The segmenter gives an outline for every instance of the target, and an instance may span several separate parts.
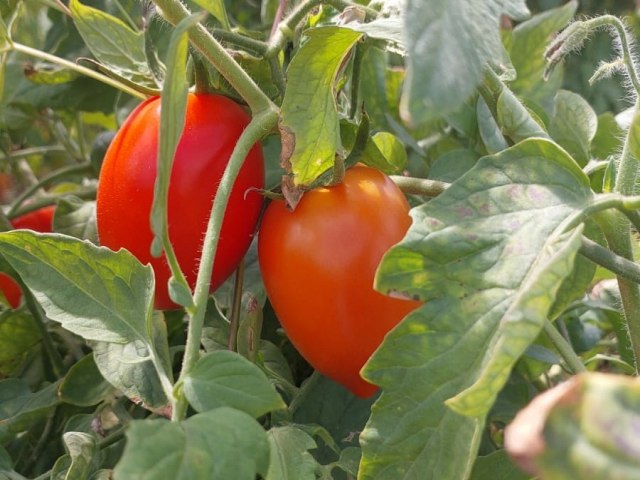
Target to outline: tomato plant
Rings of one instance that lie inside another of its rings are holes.
[[[160,98],[151,98],[135,109],[114,138],[106,152],[100,174],[96,208],[98,233],[101,244],[115,250],[126,248],[142,262],[153,265],[156,279],[155,306],[161,310],[176,307],[168,295],[167,283],[171,273],[164,257],[153,258],[150,251],[153,236],[149,222],[157,168]],[[239,105],[220,95],[191,94],[188,98],[184,133],[180,139],[172,169],[168,203],[169,234],[180,266],[192,288],[195,282],[205,229],[212,201],[232,151],[249,118]],[[210,287],[213,291],[234,271],[248,248],[255,230],[262,203],[262,197],[256,190],[264,187],[264,165],[260,148],[257,144],[251,151],[233,188],[223,226]]]
[[[273,307],[288,337],[305,358],[322,373],[344,385],[357,395],[367,397],[378,389],[360,378],[360,370],[387,333],[419,303],[388,297],[374,290],[373,283],[376,270],[384,253],[403,238],[411,223],[408,202],[397,186],[385,174],[369,167],[358,165],[348,170],[340,184],[306,192],[294,211],[290,211],[284,200],[273,201],[266,210],[261,224],[258,247],[260,265],[266,290]]]
[[[13,308],[0,307],[0,477],[92,479],[377,480],[566,480],[640,479],[636,424],[640,414],[640,281],[639,250],[640,68],[636,56],[640,13],[630,0],[476,0],[469,2],[438,0],[265,0],[245,2],[158,0],[0,0],[0,208],[0,265],[21,283],[0,274],[1,287]],[[56,204],[54,233],[47,218],[38,226],[24,224],[26,211]],[[259,234],[254,229],[268,197]]]

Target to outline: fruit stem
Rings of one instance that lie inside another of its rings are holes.
[[[189,322],[185,351],[181,372],[177,384],[181,385],[181,380],[190,373],[199,358],[202,333],[209,291],[209,287],[223,219],[232,188],[246,157],[253,146],[267,133],[276,126],[278,118],[278,109],[274,105],[272,109],[262,111],[255,116],[240,136],[224,172],[214,199],[203,244],[197,279],[194,291],[194,301],[193,314]],[[172,420],[179,421],[185,418],[187,407],[187,401],[181,389],[177,388],[174,393],[175,399]]]

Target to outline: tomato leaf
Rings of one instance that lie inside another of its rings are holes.
[[[637,380],[627,376],[597,373],[588,373],[575,377],[538,396],[516,416],[505,432],[505,447],[520,466],[540,478],[556,479],[563,478],[580,478],[632,480],[640,475],[640,452],[636,441],[638,416],[640,409],[640,385]]]
[[[60,402],[57,396],[58,384],[54,383],[36,392],[31,392],[26,382],[21,379],[5,379],[0,382],[0,443],[4,444],[42,419]]]
[[[225,6],[223,0],[194,0],[197,5],[203,8],[217,19],[225,30],[231,30]]]
[[[114,471],[114,480],[128,480],[138,478],[144,478],[148,480],[163,480],[168,478],[202,480],[214,478],[227,478],[237,480],[255,480],[256,474],[265,475],[269,465],[269,445],[264,430],[254,419],[245,413],[226,407],[195,415],[180,423],[163,420],[137,420],[132,422],[127,434],[127,442],[123,456]]]
[[[82,240],[86,239],[96,244],[98,243],[96,223],[95,201],[86,201],[74,196],[68,196],[58,200],[53,221],[53,227],[55,232],[66,234]]]
[[[267,432],[267,437],[270,447],[270,460],[266,480],[316,480],[315,473],[318,463],[308,451],[317,448],[315,440],[305,432],[296,427],[287,425],[288,426],[274,427]]]
[[[497,102],[497,122],[501,128],[502,132],[516,143],[533,137],[550,138],[545,129],[541,120],[530,111],[526,109],[515,95],[509,90],[505,90],[499,96]]]
[[[116,71],[119,75],[143,86],[156,87],[155,81],[147,63],[144,47],[144,36],[142,32],[134,31],[119,19],[97,9],[84,5],[78,0],[70,0],[69,7],[74,22],[80,34],[88,47],[99,62]]]
[[[546,82],[543,76],[545,66],[544,51],[553,34],[565,26],[571,19],[577,10],[578,2],[573,0],[558,8],[545,11],[516,26],[513,30],[508,49],[512,63],[518,75],[509,85],[518,96],[537,102],[546,107],[550,107],[554,96],[561,86],[563,78],[562,68],[557,68]]]
[[[336,153],[341,149],[339,121],[334,90],[336,78],[340,69],[352,48],[362,35],[349,29],[334,27],[322,27],[307,31],[308,40],[299,50],[293,58],[287,70],[288,83],[281,110],[280,128],[283,145],[281,158],[284,166],[290,166],[296,185],[308,185],[322,173],[333,166]]]
[[[388,174],[397,173],[403,170],[407,163],[407,155],[404,146],[396,136],[388,132],[378,132],[369,139],[366,145],[363,157],[361,159],[362,163],[380,170]]]
[[[0,316],[0,375],[5,376],[9,376],[16,372],[22,365],[31,360],[32,356],[41,348],[41,332],[33,316],[21,310],[9,310],[4,312]]]
[[[0,445],[0,477],[4,480],[27,480],[25,477],[15,472],[11,458],[6,450]]]
[[[419,0],[408,0],[405,9],[405,32],[408,55],[408,71],[401,104],[401,111],[404,118],[416,124],[441,117],[458,109],[470,96],[481,79],[486,63],[491,60],[505,58],[499,32],[499,16],[503,13],[517,20],[523,20],[528,14],[524,0],[513,1],[509,0],[438,0],[427,2]]]
[[[191,405],[199,412],[210,410],[223,406],[229,406],[245,412],[257,418],[270,411],[285,408],[284,402],[259,367],[249,361],[240,355],[226,350],[218,350],[203,356],[198,361],[195,366],[184,379],[184,392]]]
[[[365,378],[385,389],[380,399],[374,406],[371,420],[362,434],[363,454],[362,479],[372,478],[381,471],[400,479],[409,471],[430,472],[430,478],[462,478],[470,473],[486,415],[504,384],[514,364],[538,335],[554,305],[558,291],[572,272],[576,255],[581,243],[581,228],[562,235],[564,221],[581,211],[592,197],[587,178],[575,162],[553,142],[532,138],[493,156],[483,157],[476,166],[438,197],[412,212],[414,223],[404,240],[385,255],[378,273],[377,288],[384,292],[400,292],[427,301],[424,306],[412,314],[390,334],[365,368]],[[401,451],[394,447],[400,437],[409,437]]]
[[[522,472],[518,468],[510,459],[505,450],[499,450],[488,455],[477,457],[469,480],[484,480],[488,479],[497,480],[527,480],[533,477]]]
[[[72,366],[67,373],[60,386],[59,393],[60,398],[63,402],[79,406],[90,406],[98,404],[114,391],[113,386],[104,379],[97,366],[94,358],[94,354],[88,354]]]
[[[154,280],[151,267],[141,265],[126,249],[117,252],[69,237],[53,234],[39,234],[24,230],[0,233],[0,243],[4,257],[20,275],[50,319],[60,323],[68,330],[96,343],[96,364],[106,379],[129,396],[152,407],[159,407],[166,402],[153,361],[153,355],[169,372],[166,334],[152,315]]]
[[[78,432],[68,432],[63,435],[64,446],[68,453],[57,460],[52,471],[51,476],[53,480],[59,479],[64,480],[87,479],[97,468],[99,451],[94,437],[86,433]]]
[[[580,165],[585,166],[590,159],[590,145],[597,131],[598,118],[591,106],[580,95],[561,89],[556,95],[554,101],[554,113],[549,126],[549,133],[555,141],[567,150]]]

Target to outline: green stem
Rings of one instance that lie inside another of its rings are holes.
[[[211,63],[247,103],[254,115],[264,111],[270,111],[275,108],[271,101],[251,78],[201,23],[189,30],[189,37],[192,43]],[[168,21],[175,25],[190,15],[189,10],[178,0],[153,0]]]
[[[255,116],[243,132],[235,147],[223,174],[214,199],[212,208],[203,245],[196,284],[194,291],[194,313],[189,322],[184,356],[177,389],[174,394],[175,400],[172,419],[176,421],[184,419],[187,408],[187,402],[180,387],[181,382],[190,372],[199,358],[202,333],[211,277],[222,223],[232,188],[247,155],[252,147],[268,132],[277,125],[278,115],[276,108],[260,112]]]
[[[73,165],[66,167],[60,169],[43,178],[36,183],[32,185],[23,192],[15,199],[7,213],[9,217],[15,216],[16,212],[23,203],[26,200],[41,188],[43,188],[59,180],[75,175],[79,175],[93,171],[90,162],[78,165]]]
[[[115,88],[134,97],[144,100],[147,96],[128,86],[118,81],[100,73],[67,60],[27,46],[19,43],[11,42],[9,49],[53,63],[69,69],[96,80]]]
[[[224,43],[237,46],[253,52],[260,55],[264,55],[266,53],[268,46],[266,42],[241,35],[234,32],[221,29],[212,29],[212,35],[218,40]]]
[[[634,194],[639,165],[638,160],[634,154],[637,141],[632,133],[633,126],[627,134],[619,162],[613,192],[625,195],[632,195]],[[640,107],[639,101],[636,101],[634,109],[634,120],[637,118]]]
[[[583,256],[595,263],[622,277],[635,283],[640,284],[640,265],[632,261],[618,255],[583,236],[580,252]]]
[[[585,372],[587,371],[579,356],[574,352],[573,348],[552,323],[548,320],[546,320],[544,325],[543,330],[548,337],[571,371],[575,374]]]
[[[436,197],[445,191],[450,185],[449,183],[433,180],[411,177],[399,176],[393,175],[389,177],[405,194],[426,196],[427,197]]]
[[[36,155],[43,155],[51,153],[66,153],[66,149],[62,146],[45,146],[41,147],[35,147],[23,149],[12,152],[7,155],[0,157],[0,161],[14,161]]]
[[[42,308],[35,300],[33,296],[24,283],[20,279],[19,283],[22,289],[26,305],[33,316],[38,329],[41,335],[43,346],[51,362],[52,369],[56,379],[62,378],[65,373],[64,363],[62,357],[55,346],[46,325],[48,321],[46,316]]]
[[[353,68],[351,78],[351,85],[350,102],[349,117],[351,120],[355,120],[358,110],[360,91],[360,77],[362,64],[367,48],[366,44],[357,44],[355,51],[355,56],[353,62]]]
[[[628,337],[634,357],[634,367],[637,373],[640,365],[640,290],[637,284],[618,274],[617,279],[621,298]],[[633,253],[631,241],[631,232],[629,222],[620,212],[603,212],[597,217],[601,226],[610,249],[616,254],[633,262]],[[628,340],[619,338],[619,342],[624,343]]]
[[[228,346],[228,350],[233,351],[237,351],[237,341],[240,317],[241,306],[242,302],[243,285],[245,265],[244,258],[240,264],[237,270],[234,285],[232,311],[231,309]]]
[[[71,192],[66,192],[59,194],[42,196],[33,201],[25,205],[24,205],[9,218],[14,218],[50,205],[54,205],[57,201],[59,199],[72,195],[82,199],[95,199],[96,191],[96,187],[87,187]]]

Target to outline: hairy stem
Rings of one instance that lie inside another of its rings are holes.
[[[575,374],[585,372],[587,371],[579,356],[575,353],[573,348],[565,338],[551,322],[547,320],[544,325],[543,330],[548,337],[571,371]]]
[[[583,236],[580,252],[584,257],[618,275],[635,283],[640,284],[640,265],[621,256],[617,255],[610,250],[601,246],[597,243]]]
[[[194,294],[194,300],[193,315],[190,319],[185,349],[185,353],[178,383],[191,371],[199,358],[201,340],[210,282],[222,223],[232,188],[247,155],[254,144],[276,125],[278,117],[276,108],[262,112],[255,116],[242,134],[236,145],[224,172],[216,193],[206,231]],[[173,412],[172,419],[178,421],[184,419],[187,407],[187,401],[179,387],[174,394],[177,396]]]
[[[405,194],[426,196],[427,197],[436,197],[445,191],[450,185],[449,183],[433,180],[411,177],[393,175],[389,177]]]

